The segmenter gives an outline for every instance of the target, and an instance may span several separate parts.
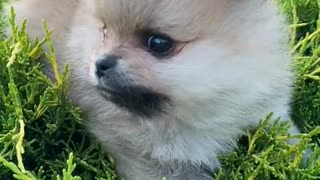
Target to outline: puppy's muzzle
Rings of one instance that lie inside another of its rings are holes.
[[[119,62],[121,59],[121,57],[114,55],[101,55],[96,61],[96,75],[99,79],[99,84],[97,88],[100,94],[107,100],[112,102],[119,107],[126,110],[131,113],[137,115],[145,117],[153,117],[160,114],[164,113],[167,106],[170,102],[170,99],[164,94],[160,93],[153,89],[149,87],[142,84],[137,84],[133,79],[129,79],[127,75],[121,71],[121,67],[119,67]]]
[[[113,55],[103,55],[99,57],[96,62],[96,74],[98,77],[99,78],[103,77],[108,71],[116,66],[118,61],[120,58],[119,56]]]

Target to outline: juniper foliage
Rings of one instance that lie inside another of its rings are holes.
[[[51,33],[44,22],[44,30],[47,35],[40,40],[30,40],[25,30],[27,25],[26,20],[22,25],[18,27],[15,22],[15,15],[13,9],[11,17],[9,21],[12,31],[12,36],[0,41],[0,135],[0,175],[1,179],[37,179],[81,179],[106,179],[110,180],[115,179],[114,166],[111,159],[102,152],[100,147],[97,143],[91,142],[82,125],[82,115],[79,109],[75,106],[66,98],[65,93],[67,81],[68,66],[59,74],[54,53],[54,49],[50,38]],[[43,56],[46,57],[52,66],[55,77],[54,83],[42,73],[41,69],[42,65],[39,59]],[[45,54],[41,51],[41,47],[46,43],[50,49],[49,53]]]

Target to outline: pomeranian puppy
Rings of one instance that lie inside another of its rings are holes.
[[[28,30],[32,38],[43,36],[42,19],[46,20],[54,32],[53,38],[60,67],[67,63],[71,65],[71,84],[69,95],[87,114],[88,119],[87,124],[88,128],[105,146],[107,151],[115,158],[118,172],[126,180],[159,180],[165,177],[170,180],[197,180],[212,179],[209,172],[221,166],[217,156],[226,154],[236,147],[238,137],[247,129],[256,127],[260,120],[272,112],[283,120],[289,120],[289,105],[293,76],[290,70],[290,62],[287,27],[274,2],[265,0],[204,0],[200,1],[188,0],[21,0],[13,4],[19,22],[28,18]],[[298,133],[293,124],[289,133]]]

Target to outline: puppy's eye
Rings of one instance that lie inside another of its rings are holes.
[[[166,36],[162,35],[154,34],[150,34],[152,35],[147,35],[145,39],[145,45],[147,49],[150,53],[156,57],[161,58],[163,58],[168,56],[172,53],[175,43],[172,39]]]

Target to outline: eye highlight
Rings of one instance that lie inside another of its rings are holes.
[[[164,58],[170,56],[174,49],[175,45],[175,41],[171,39],[171,38],[164,35],[158,34],[149,34],[145,36],[144,41],[144,45],[147,50],[154,56],[160,58]]]
[[[107,32],[108,34],[106,26],[104,25],[102,29],[102,30],[104,41],[107,37]]]

